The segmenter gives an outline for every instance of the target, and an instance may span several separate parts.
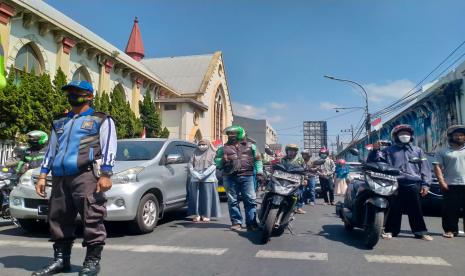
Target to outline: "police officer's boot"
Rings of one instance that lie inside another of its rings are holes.
[[[91,276],[98,275],[98,274],[100,270],[100,265],[99,263],[101,259],[101,254],[103,249],[103,245],[88,245],[87,248],[86,256],[83,264],[83,268],[81,270],[79,274],[79,276]]]
[[[63,272],[69,272],[71,269],[70,258],[72,246],[73,242],[61,242],[53,244],[54,252],[54,260],[47,266],[39,270],[32,273],[32,276],[40,276],[51,275]]]

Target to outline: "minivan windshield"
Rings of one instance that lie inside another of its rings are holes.
[[[116,157],[116,161],[125,161],[146,160],[150,160],[154,158],[158,154],[162,147],[164,143],[163,141],[118,141],[117,152]]]

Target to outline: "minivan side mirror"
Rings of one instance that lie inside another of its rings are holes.
[[[182,162],[183,158],[180,154],[171,154],[167,155],[166,159],[166,163],[167,165],[170,164],[176,164]]]

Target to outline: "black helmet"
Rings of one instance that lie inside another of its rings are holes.
[[[412,137],[412,141],[413,139],[414,131],[412,127],[410,125],[406,124],[401,124],[394,127],[391,132],[391,139],[396,142],[398,142],[399,141],[397,136],[398,136],[399,133],[405,131],[410,133]]]

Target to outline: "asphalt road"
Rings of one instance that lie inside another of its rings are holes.
[[[349,233],[345,231],[341,222],[335,215],[333,207],[320,205],[314,207],[306,206],[307,214],[298,216],[294,223],[293,234],[287,231],[283,236],[274,238],[266,245],[259,245],[259,233],[241,232],[230,232],[226,204],[223,204],[223,218],[208,224],[191,224],[185,217],[185,211],[170,212],[153,233],[139,236],[128,235],[124,224],[109,224],[109,237],[103,257],[101,275],[199,275],[203,276],[218,275],[374,275],[465,275],[464,253],[465,249],[465,237],[461,236],[450,240],[441,237],[442,230],[439,217],[427,217],[427,224],[435,239],[429,242],[414,239],[408,230],[408,221],[404,219],[402,235],[390,241],[382,240],[374,250],[365,250],[361,242],[362,232],[358,230]],[[52,251],[46,234],[27,234],[12,225],[0,222],[0,275],[27,275],[49,261]],[[79,271],[85,252],[77,240],[72,256],[73,272],[65,275],[72,275]]]

